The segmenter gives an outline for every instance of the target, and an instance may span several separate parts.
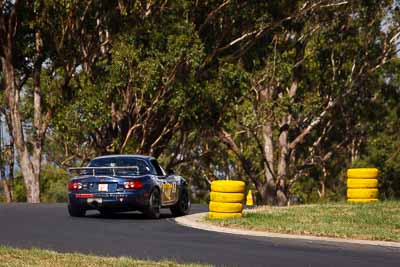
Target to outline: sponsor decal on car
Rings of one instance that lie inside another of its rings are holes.
[[[162,187],[162,192],[163,200],[167,202],[175,199],[176,191],[177,191],[177,187],[176,183],[171,183],[173,184],[163,184]]]

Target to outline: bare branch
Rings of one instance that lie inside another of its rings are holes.
[[[120,149],[120,151],[122,154],[132,134],[137,128],[142,127],[144,126],[141,124],[136,124],[132,126],[129,130],[122,145]]]
[[[230,0],[226,0],[219,6],[215,9],[210,12],[207,16],[205,20],[201,26],[199,28],[199,32],[202,32],[204,28],[219,12],[227,5],[232,1]]]
[[[166,135],[172,131],[176,131],[180,126],[180,122],[178,121],[172,126],[174,127],[170,127],[170,123],[167,123],[163,129],[162,132],[156,140],[151,144],[150,149],[150,154],[153,154],[153,151],[154,149]]]
[[[298,13],[293,14],[273,23],[270,23],[262,28],[251,31],[241,36],[230,42],[225,46],[218,49],[217,52],[221,52],[225,50],[230,48],[236,44],[244,40],[254,36],[255,37],[243,45],[243,46],[240,50],[240,56],[249,48],[259,39],[265,35],[269,31],[281,26],[285,22],[296,19],[304,15],[309,12],[313,12],[322,5],[324,1],[320,1],[315,3],[308,7],[309,2],[303,5],[303,6]]]
[[[389,41],[389,43],[394,43],[392,44],[397,43],[394,41],[397,41],[400,37],[400,31],[396,33]]]
[[[260,182],[258,181],[253,173],[251,163],[248,159],[247,160],[233,139],[232,136],[223,129],[221,129],[218,133],[218,135],[221,141],[228,146],[229,149],[232,150],[237,157],[240,161],[246,174],[253,182],[256,186],[260,186]]]
[[[247,33],[246,33],[232,41],[223,47],[222,47],[216,50],[218,51],[216,52],[220,52],[225,50],[231,47],[237,43],[238,43],[243,40],[247,38],[257,34],[258,33],[262,32],[262,30],[255,30]]]
[[[342,2],[329,4],[323,5],[321,5],[321,8],[331,7],[335,7],[345,5],[349,4],[348,3],[348,1],[344,1]]]
[[[250,130],[250,132],[253,137],[256,141],[258,147],[261,152],[262,156],[263,154],[263,159],[265,163],[265,165],[267,169],[273,178],[275,178],[274,172],[271,165],[272,165],[272,162],[269,161],[260,139],[257,135],[255,128],[254,130]]]
[[[66,163],[72,160],[77,157],[76,155],[72,155],[68,157],[61,162],[60,165],[65,166]]]
[[[331,109],[337,104],[338,100],[334,101],[332,99],[328,101],[328,103],[324,109],[320,114],[320,115],[315,118],[296,138],[289,144],[289,149],[294,149],[299,143],[303,142],[305,137],[309,134],[310,134],[313,129],[320,124],[323,119],[328,113],[330,109]]]

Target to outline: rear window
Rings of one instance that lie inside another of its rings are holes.
[[[106,158],[102,158],[94,159],[89,163],[88,167],[133,167],[133,169],[120,169],[114,171],[120,175],[142,175],[150,173],[150,169],[145,161],[143,160],[131,157],[108,157]],[[96,174],[107,174],[112,172],[112,169],[108,170],[96,170]]]

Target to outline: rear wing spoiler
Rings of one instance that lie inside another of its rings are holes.
[[[82,167],[68,168],[68,170],[71,174],[75,172],[75,173],[80,174],[84,171],[87,175],[89,171],[94,176],[96,175],[96,171],[101,172],[102,170],[104,175],[104,171],[108,171],[108,170],[112,172],[114,177],[116,175],[118,170],[131,170],[136,174],[138,175],[139,173],[139,167],[137,166],[119,166],[117,167]]]

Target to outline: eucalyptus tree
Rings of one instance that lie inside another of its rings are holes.
[[[28,202],[40,203],[40,175],[44,140],[50,123],[57,111],[60,103],[68,93],[68,85],[78,66],[82,65],[85,68],[93,63],[104,50],[104,28],[102,28],[102,6],[101,1],[16,1],[0,1],[0,54],[7,110],[10,118],[11,132],[18,155],[19,165],[24,178]]]
[[[232,102],[236,94],[233,86],[224,86],[231,79],[229,71],[218,73],[215,80],[203,79],[199,73],[206,59],[204,47],[193,19],[192,3],[187,1],[145,1],[133,3],[134,2],[120,2],[120,15],[115,17],[110,35],[111,48],[108,59],[97,63],[90,74],[81,72],[77,74],[75,100],[64,107],[64,111],[57,119],[52,137],[53,144],[63,144],[62,153],[53,155],[57,162],[67,165],[78,159],[83,163],[96,154],[119,153],[139,153],[160,156],[175,138],[184,138],[196,129],[202,129],[213,127],[216,119],[220,118],[221,107],[228,102]],[[168,160],[170,166],[175,164],[181,154],[178,145]],[[80,125],[85,125],[84,130]]]
[[[236,156],[246,174],[261,194],[263,202],[283,205],[287,203],[291,186],[301,177],[309,174],[310,167],[321,168],[321,175],[328,175],[326,167],[334,154],[341,149],[352,147],[355,154],[363,133],[361,116],[369,116],[365,111],[373,102],[380,80],[382,67],[396,57],[396,43],[399,37],[398,12],[392,0],[375,3],[356,1],[298,1],[291,3],[273,1],[257,5],[257,12],[266,11],[263,17],[251,16],[258,20],[250,24],[250,29],[237,35],[234,39],[225,43],[219,50],[229,49],[231,58],[236,57],[250,81],[250,90],[231,111],[233,116],[220,125],[218,136]],[[324,182],[321,178],[321,195],[324,190]]]
[[[28,190],[28,201],[39,201],[38,186],[45,133],[50,129],[45,148],[48,159],[66,165],[85,161],[97,154],[114,153],[142,153],[162,157],[169,166],[180,164],[190,172],[190,166],[198,167],[194,173],[208,178],[214,175],[244,176],[255,185],[265,203],[286,204],[292,185],[304,176],[320,176],[320,195],[324,195],[325,181],[347,158],[332,165],[332,157],[351,151],[356,159],[365,139],[367,117],[379,115],[367,110],[365,106],[373,106],[377,90],[385,81],[382,68],[395,57],[399,34],[398,15],[394,1],[379,2],[331,0],[309,1],[188,1],[175,1],[1,1],[0,27],[2,70],[13,135]]]

